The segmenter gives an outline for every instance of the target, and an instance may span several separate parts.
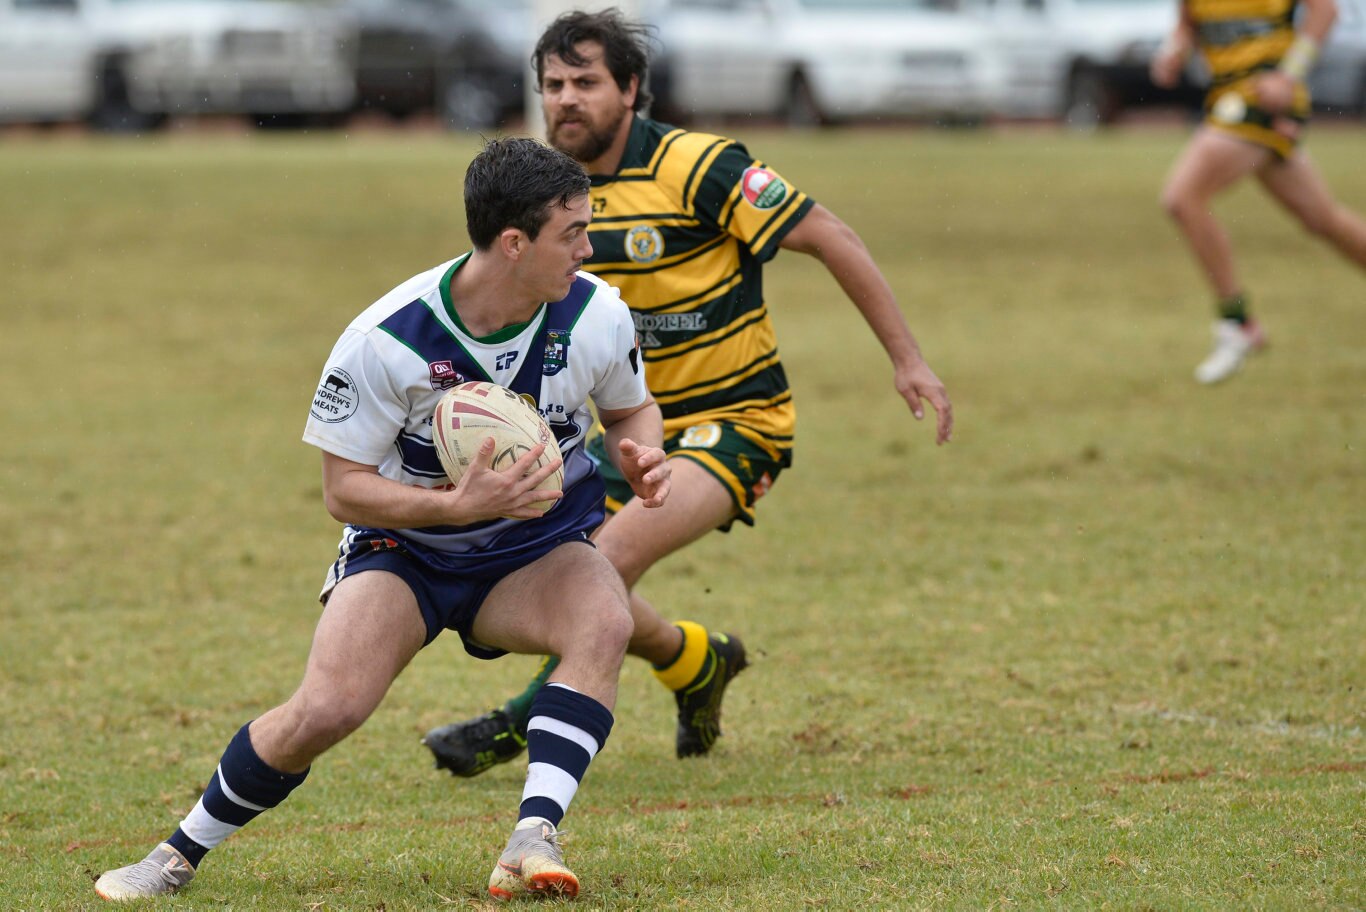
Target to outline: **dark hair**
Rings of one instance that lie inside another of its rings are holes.
[[[571,201],[589,192],[589,177],[581,165],[571,157],[535,139],[515,137],[489,141],[468,167],[464,182],[464,198],[469,238],[477,250],[487,250],[502,231],[510,227],[522,230],[533,241],[549,218],[551,205],[567,207]]]
[[[581,42],[597,42],[604,50],[604,62],[617,85],[623,92],[629,88],[631,76],[638,77],[638,89],[633,108],[637,112],[644,109],[653,98],[647,88],[649,27],[628,19],[615,7],[599,12],[575,11],[563,14],[553,21],[541,36],[532,54],[532,64],[536,74],[536,88],[539,93],[542,82],[546,57],[553,54],[573,66],[585,66],[588,62],[575,48]]]

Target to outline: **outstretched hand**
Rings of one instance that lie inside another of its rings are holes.
[[[642,446],[629,439],[622,439],[619,444],[619,467],[633,492],[645,508],[656,508],[663,505],[671,487],[671,469],[662,448]]]
[[[924,399],[928,401],[935,411],[937,418],[936,443],[940,445],[950,441],[954,422],[952,408],[945,386],[924,361],[920,361],[913,367],[898,371],[895,379],[896,387],[909,406],[916,419],[921,420],[924,416]]]
[[[538,445],[523,455],[506,470],[498,471],[491,467],[495,443],[491,436],[481,443],[473,461],[452,493],[461,517],[456,523],[461,525],[495,518],[532,519],[542,515],[563,495],[562,491],[536,490],[537,486],[551,476],[563,463],[557,459],[544,466],[533,469],[545,449],[545,444]]]

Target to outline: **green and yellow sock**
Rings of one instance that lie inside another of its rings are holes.
[[[1248,311],[1246,296],[1243,292],[1218,300],[1217,308],[1221,319],[1234,321],[1240,325],[1246,325],[1250,319]]]
[[[669,663],[653,666],[654,675],[671,691],[679,691],[695,681],[704,669],[709,650],[708,631],[700,625],[689,621],[679,621],[674,624],[683,633],[683,641],[678,653]]]
[[[559,658],[554,656],[547,656],[542,658],[541,664],[525,690],[520,694],[512,698],[504,705],[503,709],[520,727],[524,727],[529,716],[534,698],[544,685],[551,674],[559,664]]]

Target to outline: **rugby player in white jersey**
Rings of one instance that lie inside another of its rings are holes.
[[[630,312],[611,286],[578,270],[590,255],[588,177],[575,160],[532,139],[490,141],[465,174],[465,201],[472,252],[407,280],[358,316],[337,341],[322,374],[303,439],[321,449],[326,508],[347,527],[322,593],[323,609],[301,684],[287,701],[244,725],[230,741],[200,800],[172,835],[139,863],[105,873],[95,884],[100,897],[122,900],[173,892],[189,882],[209,850],[302,784],[314,759],[358,728],[372,713],[401,669],[444,629],[456,630],[469,654],[490,660],[509,652],[560,655],[561,663],[535,702],[528,728],[528,774],[512,836],[492,872],[488,892],[502,900],[524,891],[575,896],[579,881],[564,864],[555,829],[612,726],[618,676],[633,625],[621,577],[587,539],[604,518],[604,484],[580,445],[593,420],[586,400],[592,398],[620,469],[646,506],[661,506],[670,488],[659,409],[644,384]],[[529,471],[544,448],[538,446],[503,473],[491,470],[492,440],[456,486],[448,484],[432,445],[431,416],[443,391],[466,380],[489,380],[531,397],[555,433],[563,456],[564,490],[542,515],[546,492],[534,490],[560,463]]]

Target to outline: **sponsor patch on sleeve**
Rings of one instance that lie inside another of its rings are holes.
[[[336,367],[330,367],[325,372],[315,395],[310,413],[315,419],[328,423],[335,423],[343,421],[350,417],[356,412],[359,402],[359,393],[353,378],[345,371]]]
[[[788,188],[784,181],[773,172],[765,168],[749,167],[742,176],[742,191],[745,198],[755,208],[763,210],[775,208],[788,197]]]

